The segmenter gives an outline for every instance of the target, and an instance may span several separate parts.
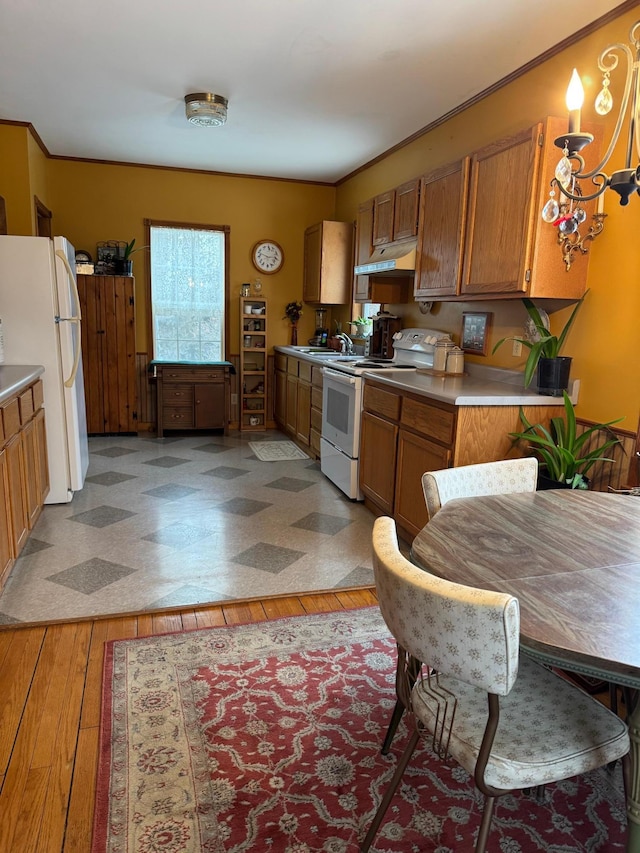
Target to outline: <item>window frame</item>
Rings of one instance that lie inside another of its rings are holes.
[[[165,220],[143,219],[145,234],[144,245],[151,247],[151,227],[162,227],[180,229],[215,231],[224,233],[224,344],[225,351],[222,355],[223,360],[228,360],[229,353],[230,307],[230,226]],[[146,320],[147,338],[147,352],[150,360],[155,358],[152,317],[151,257],[146,265],[146,273],[145,280],[147,316]]]

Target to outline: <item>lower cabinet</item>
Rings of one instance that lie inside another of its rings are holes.
[[[427,471],[507,458],[512,447],[509,432],[519,428],[519,406],[478,406],[458,407],[392,388],[367,379],[364,388],[364,408],[361,425],[360,486],[365,496],[365,503],[376,513],[392,516],[405,537],[411,540],[428,521],[422,487],[422,475]],[[557,407],[528,407],[524,410],[528,418],[543,423],[559,411]]]
[[[275,397],[274,414],[277,425],[314,457],[319,458],[322,414],[322,369],[305,360],[275,352]]]
[[[229,365],[189,365],[156,363],[155,367],[157,376],[158,436],[162,437],[165,430],[193,430],[222,429],[227,433],[230,413],[230,390]]]
[[[26,542],[30,531],[34,526],[41,512],[49,487],[46,442],[45,411],[42,407],[43,398],[42,381],[38,380],[0,405],[0,589]]]

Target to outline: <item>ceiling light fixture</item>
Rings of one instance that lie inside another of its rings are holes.
[[[228,100],[220,95],[209,93],[194,93],[184,96],[187,121],[200,126],[208,127],[225,125],[227,117],[227,112]]]

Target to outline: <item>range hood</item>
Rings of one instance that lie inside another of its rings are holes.
[[[354,266],[354,274],[359,275],[373,275],[379,273],[387,275],[405,275],[415,272],[415,265],[417,240],[411,240],[398,243],[390,243],[376,247],[367,262]]]

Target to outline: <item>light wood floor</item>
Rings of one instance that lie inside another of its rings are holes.
[[[97,762],[104,644],[107,640],[250,622],[364,606],[377,603],[374,590],[361,589],[226,603],[222,605],[21,628],[0,629],[0,852],[5,853],[89,853],[91,844]]]

